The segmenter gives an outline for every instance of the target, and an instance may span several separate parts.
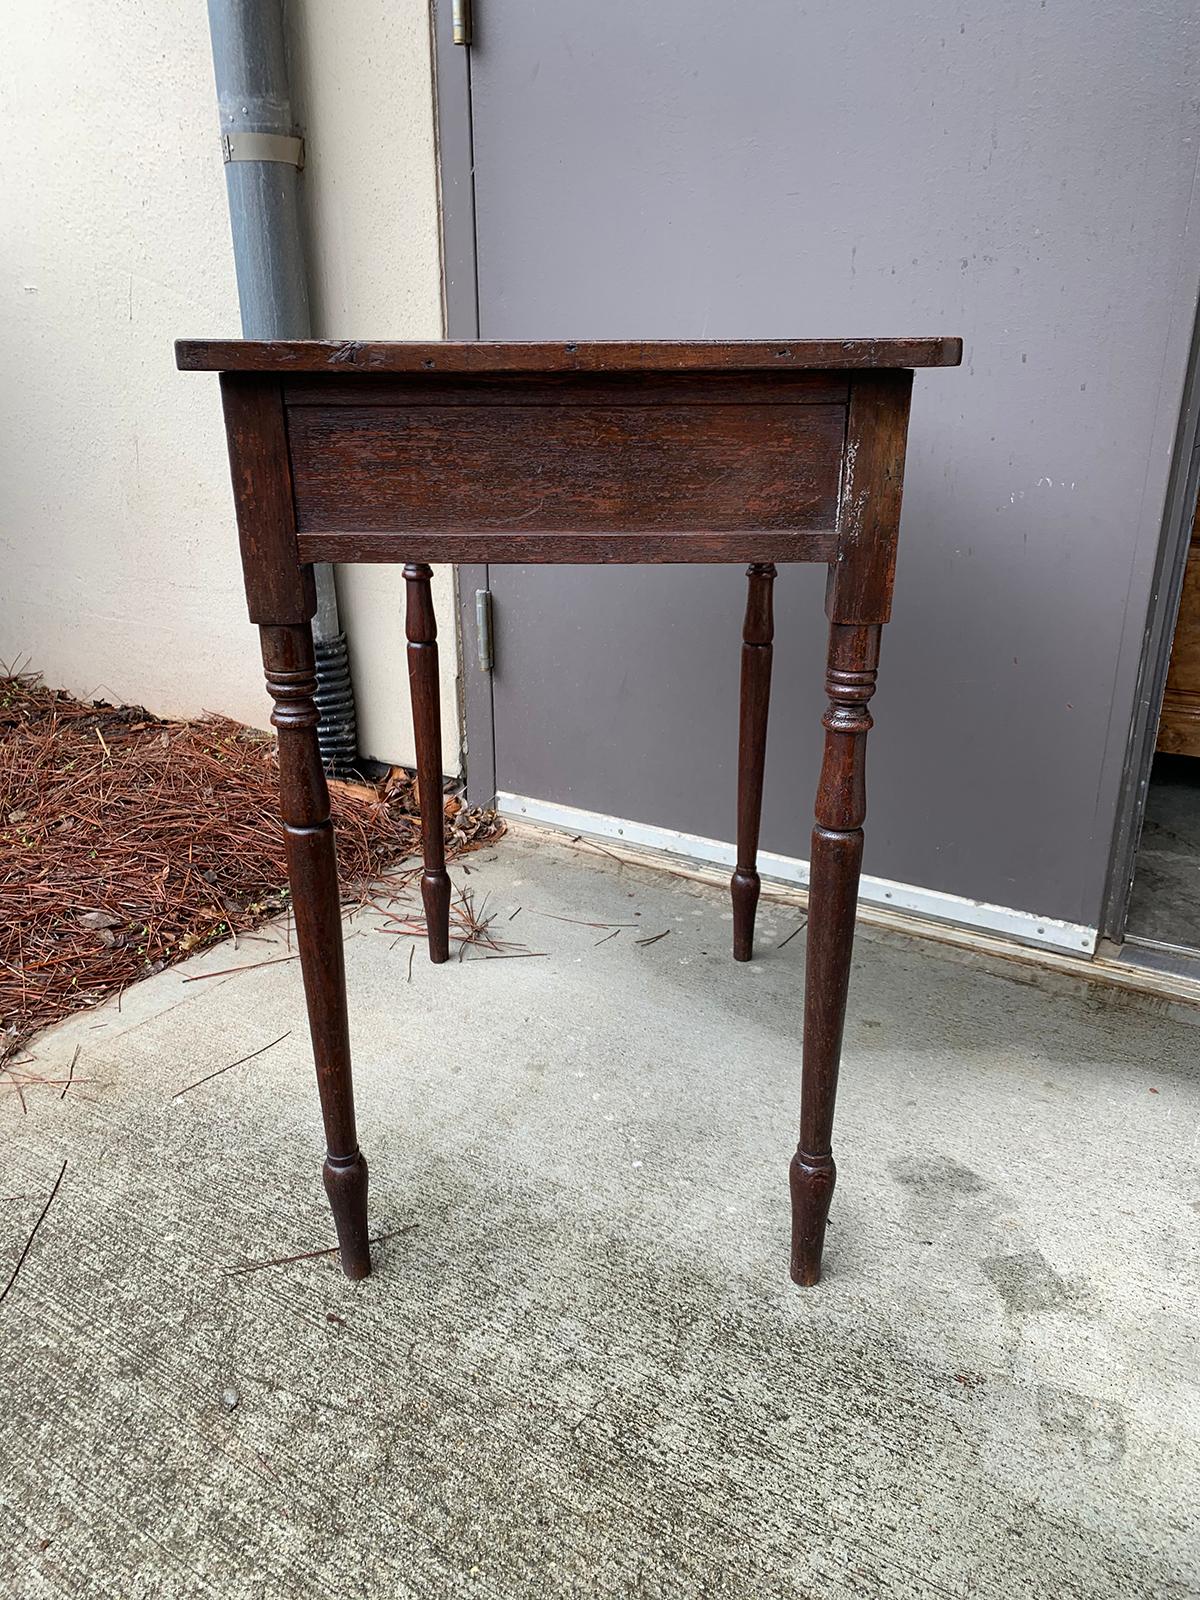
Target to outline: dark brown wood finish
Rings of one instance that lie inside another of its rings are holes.
[[[174,348],[180,370],[283,372],[502,373],[525,375],[550,372],[603,373],[747,372],[789,368],[797,370],[952,367],[961,363],[962,342],[960,338],[918,337],[895,339],[847,339],[763,341],[577,341],[562,343],[507,343],[480,341],[426,342],[179,340]]]
[[[267,688],[275,704],[271,721],[278,731],[281,807],[294,913],[327,1148],[322,1176],[335,1220],[343,1269],[349,1278],[364,1278],[370,1270],[367,1224],[367,1167],[357,1142],[350,1054],[340,897],[328,791],[318,747],[315,662],[310,625],[303,623],[260,627]]]
[[[832,560],[849,386],[845,375],[786,371],[750,375],[744,379],[613,375],[500,380],[489,375],[431,376],[425,383],[369,373],[322,383],[309,377],[285,384],[300,553],[307,560],[390,560],[635,562],[753,560],[766,553],[793,560]]]
[[[289,413],[296,520],[301,535],[350,529],[362,533],[540,533],[560,530],[620,537],[645,532],[829,531],[835,527],[846,405],[776,404],[427,406],[411,403],[396,409],[368,403],[369,383],[358,406],[296,406]],[[481,504],[479,482],[491,485],[491,499]]]
[[[437,964],[449,958],[449,913],[451,886],[445,865],[444,844],[443,774],[437,634],[431,587],[432,569],[424,563],[410,563],[403,568],[407,594],[406,623],[408,665],[417,762],[418,785],[423,841],[422,897],[425,908],[430,959]]]
[[[850,374],[843,371],[796,370],[789,367],[779,370],[728,372],[559,372],[513,373],[474,371],[423,374],[351,369],[343,373],[291,373],[279,376],[286,408],[377,405],[394,409],[415,406],[422,408],[496,406],[506,409],[554,406],[603,408],[697,405],[844,405],[849,398]]]
[[[889,620],[898,540],[912,378],[911,371],[857,373],[851,387],[838,515],[838,550],[827,584],[826,611],[831,623],[884,623]]]
[[[538,534],[337,532],[299,535],[300,558],[307,562],[377,563],[408,562],[418,556],[432,562],[480,562],[524,564],[626,564],[743,563],[771,559],[780,562],[831,562],[837,556],[837,533],[747,532],[716,534],[685,530],[658,533],[585,535],[571,530],[548,529]]]
[[[791,1275],[799,1285],[818,1282],[826,1223],[836,1177],[831,1140],[864,837],[862,826],[866,815],[865,742],[872,720],[867,704],[875,688],[881,629],[877,626],[861,626],[831,624],[826,678],[825,747],[817,795],[811,847],[800,1140],[789,1170],[793,1209]]]
[[[444,860],[436,629],[427,561],[750,561],[743,641],[736,868],[732,882],[736,959],[750,959],[759,882],[757,859],[773,631],[771,597],[777,561],[818,560],[829,563],[825,747],[813,829],[799,1145],[790,1170],[793,1215],[791,1275],[801,1285],[817,1282],[834,1176],[832,1128],[863,844],[866,741],[883,624],[890,612],[913,366],[956,366],[962,343],[949,339],[670,344],[421,344],[180,342],[181,368],[220,371],[248,604],[259,625],[279,736],[282,810],[328,1153],[324,1172],[347,1274],[367,1273],[366,1169],[355,1134],[334,844],[316,738],[315,678],[308,620],[314,610],[311,560],[404,561],[408,647],[424,838],[423,888],[432,960],[447,959],[450,886]]]
[[[285,415],[279,382],[267,375],[221,375],[221,391],[248,609],[252,622],[281,624],[308,621],[316,611],[315,590],[311,569],[299,562],[288,459]]]
[[[760,878],[757,869],[774,633],[772,596],[776,570],[772,563],[750,565],[742,647],[739,731],[737,817],[737,863],[730,882],[734,922],[733,953],[736,961],[752,960],[755,917],[760,891]]]

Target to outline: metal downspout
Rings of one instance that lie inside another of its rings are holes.
[[[304,155],[292,113],[285,42],[283,0],[207,0],[243,337],[255,339],[298,339],[311,337],[311,322],[299,214],[299,175]],[[313,622],[320,718],[318,737],[324,764],[329,771],[352,767],[357,759],[356,713],[346,638],[340,627],[333,566],[320,563],[314,567],[318,606]]]

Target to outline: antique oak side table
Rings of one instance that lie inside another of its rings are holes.
[[[367,1171],[355,1127],[338,882],[327,789],[318,751],[311,562],[405,562],[407,639],[424,842],[423,894],[431,959],[447,960],[450,886],[444,863],[438,673],[430,562],[750,563],[741,670],[736,869],[732,878],[735,959],[750,959],[759,882],[756,869],[772,644],[772,587],[778,562],[826,562],[828,642],[824,751],[812,836],[799,1144],[790,1166],[793,1280],[816,1283],[835,1176],[831,1137],[863,841],[865,748],[883,624],[889,619],[913,368],[958,365],[962,341],[950,338],[803,342],[538,344],[180,341],[179,368],[219,372],[249,614],[258,627],[278,738],[282,819],[327,1149],[323,1172],[347,1276],[368,1274]]]

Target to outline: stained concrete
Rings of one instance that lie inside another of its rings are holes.
[[[370,1162],[376,1274],[350,1286],[329,1257],[237,1273],[237,1264],[322,1248],[332,1236],[317,1176],[320,1143],[295,962],[186,983],[185,978],[288,953],[262,941],[215,951],[38,1040],[36,1070],[58,1077],[79,1044],[75,1084],[3,1095],[5,1277],[64,1159],[67,1174],[0,1316],[0,1594],[24,1597],[292,1596],[1015,1597],[1102,1600],[1200,1593],[1200,1377],[1196,1028],[1096,989],[1046,989],[948,958],[934,945],[863,931],[856,960],[837,1132],[840,1176],[822,1286],[801,1292],[787,1282],[786,1166],[794,1136],[803,937],[794,907],[766,905],[756,964],[730,962],[727,904],[720,892],[560,844],[510,839],[455,872],[536,957],[434,967],[364,915],[347,938],[361,1134]],[[181,1088],[290,1030],[282,1044],[179,1095]]]

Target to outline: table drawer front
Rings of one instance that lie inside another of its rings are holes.
[[[672,534],[833,530],[847,415],[844,403],[718,403],[672,405],[594,404],[504,406],[493,404],[383,406],[311,403],[288,405],[288,425],[298,531],[303,535],[344,533],[485,533]]]

